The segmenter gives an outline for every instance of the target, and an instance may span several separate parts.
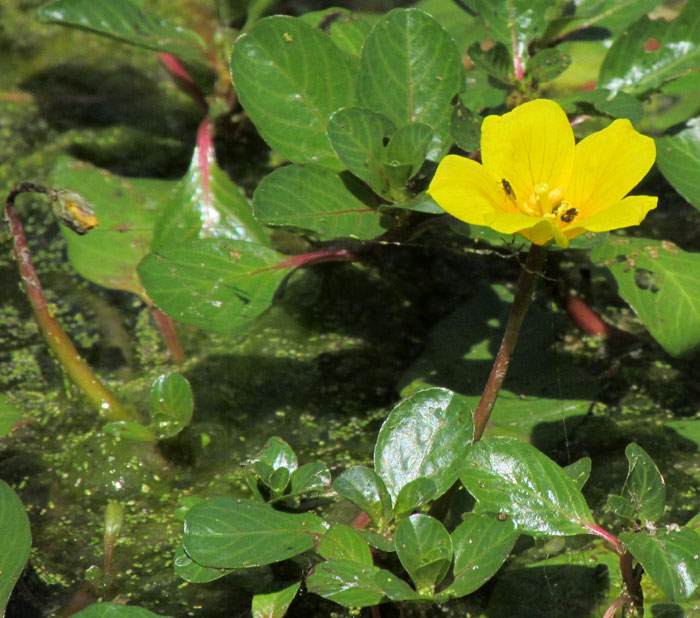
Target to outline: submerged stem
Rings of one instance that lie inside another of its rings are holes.
[[[81,389],[89,400],[97,406],[108,420],[113,421],[136,420],[134,414],[120,403],[99,381],[77,350],[49,309],[43,291],[32,262],[29,249],[20,219],[14,206],[15,198],[22,193],[33,192],[42,193],[50,197],[55,203],[62,198],[64,209],[59,212],[54,209],[61,221],[79,233],[83,233],[98,222],[89,208],[85,209],[76,194],[63,195],[59,192],[33,183],[22,183],[13,189],[7,197],[5,209],[7,219],[13,239],[13,253],[18,264],[22,282],[38,325],[43,337],[72,381]],[[65,219],[68,215],[72,217],[69,222]]]
[[[518,280],[515,294],[507,325],[489,377],[474,415],[474,442],[480,440],[487,424],[509,367],[518,337],[521,326],[530,304],[537,279],[545,262],[547,251],[545,247],[532,244],[523,269]]]

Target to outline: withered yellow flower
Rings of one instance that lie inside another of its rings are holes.
[[[554,101],[539,99],[521,105],[501,116],[491,115],[483,120],[481,140],[481,164],[462,156],[448,155],[440,163],[428,190],[429,195],[448,213],[467,223],[488,227],[505,234],[517,233],[541,246],[553,238],[560,247],[567,247],[570,240],[587,231],[600,232],[636,225],[657,205],[657,198],[649,196],[624,196],[642,180],[653,164],[656,150],[653,139],[638,133],[627,119],[619,119],[576,144],[572,128],[563,109]]]

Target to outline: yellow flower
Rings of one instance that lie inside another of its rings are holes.
[[[457,155],[448,155],[440,163],[427,193],[448,213],[467,223],[488,227],[505,234],[518,233],[539,246],[553,239],[562,247],[567,247],[571,239],[587,231],[600,232],[639,224],[657,204],[657,198],[648,196],[624,196],[642,180],[655,160],[654,140],[638,133],[627,119],[617,119],[607,127],[575,144],[574,134],[564,111],[555,101],[539,99],[521,105],[502,116],[487,116],[482,124],[481,151],[483,164]]]

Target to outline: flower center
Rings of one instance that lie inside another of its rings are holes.
[[[561,198],[564,191],[561,186],[552,188],[547,182],[536,184],[529,198],[519,203],[520,210],[529,216],[540,217],[554,221],[559,217],[560,211],[566,213],[566,218],[562,217],[562,221],[569,223],[579,213],[574,209],[570,208],[570,204],[565,200]]]

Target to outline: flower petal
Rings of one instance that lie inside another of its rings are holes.
[[[528,229],[519,230],[519,234],[530,240],[533,244],[543,245],[554,238],[558,245],[564,248],[568,247],[568,239],[557,226],[548,220],[544,219],[539,221],[536,225]]]
[[[510,182],[517,196],[524,198],[530,195],[536,184],[546,183],[553,189],[560,186],[566,189],[573,169],[575,142],[573,132],[565,112],[555,101],[540,99],[522,104],[503,116],[487,116],[482,125],[481,149],[483,165],[499,178],[504,178]]]
[[[606,128],[587,137],[576,146],[574,172],[566,196],[568,201],[579,210],[581,219],[594,215],[619,202],[630,190],[636,186],[647,173],[653,164],[656,152],[654,140],[637,132],[628,119],[617,119]]]
[[[505,195],[499,179],[495,177],[480,164],[470,159],[455,155],[447,155],[440,163],[427,192],[446,212],[467,223],[478,225],[488,225],[484,218],[487,214],[496,212],[496,203],[505,202]]]
[[[630,196],[589,217],[583,218],[579,221],[579,226],[589,231],[596,232],[607,231],[615,229],[637,225],[643,220],[648,212],[656,207],[658,198],[650,196]]]

